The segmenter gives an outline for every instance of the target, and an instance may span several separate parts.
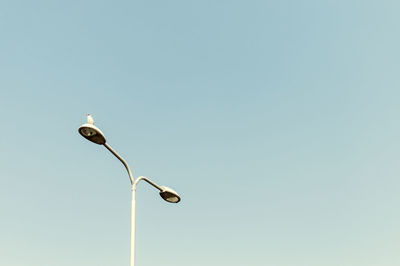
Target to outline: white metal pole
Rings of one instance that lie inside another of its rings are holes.
[[[130,249],[130,266],[134,266],[135,258],[135,217],[136,201],[135,197],[136,193],[136,186],[134,183],[132,186],[132,190],[131,209],[131,224]]]
[[[136,183],[134,179],[131,171],[126,161],[115,151],[106,143],[102,144],[115,156],[122,162],[128,172],[131,183],[132,194],[131,205],[131,221],[130,250],[130,266],[134,266],[135,256],[135,215],[136,201],[135,197],[136,191]]]

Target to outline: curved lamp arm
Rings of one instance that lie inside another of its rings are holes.
[[[162,191],[162,188],[158,185],[149,179],[143,176],[141,176],[137,178],[134,182],[134,186],[136,186],[139,181],[142,180],[146,181],[148,183],[160,191]]]
[[[115,151],[106,143],[102,144],[116,157],[120,160],[125,167],[129,175],[130,181],[133,186],[135,183],[135,181],[132,175],[132,173],[126,161]]]

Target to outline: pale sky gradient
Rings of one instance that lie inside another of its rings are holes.
[[[400,26],[400,1],[324,1],[146,0],[124,1],[39,1],[0,0],[0,218],[0,266],[103,266],[128,265],[129,249],[130,185],[125,169],[105,148],[86,141],[77,132],[87,113],[91,113],[113,147],[129,162],[136,176],[144,175],[163,185],[171,186],[181,194],[182,202],[177,205],[166,204],[153,188],[142,182],[137,189],[137,266],[400,266],[400,103]]]

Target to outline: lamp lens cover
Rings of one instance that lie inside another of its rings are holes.
[[[96,131],[90,128],[82,128],[81,131],[84,136],[90,137],[96,135],[97,133]]]

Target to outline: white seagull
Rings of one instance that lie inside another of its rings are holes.
[[[89,114],[87,114],[87,120],[88,124],[94,125],[94,121],[93,117]]]

